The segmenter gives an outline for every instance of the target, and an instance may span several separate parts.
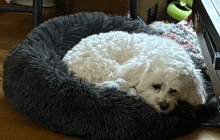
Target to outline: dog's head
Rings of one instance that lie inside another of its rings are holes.
[[[201,79],[197,72],[186,67],[177,67],[174,65],[166,65],[161,63],[160,67],[154,65],[154,63],[148,62],[145,66],[141,67],[137,67],[128,71],[127,72],[124,78],[128,81],[127,84],[128,87],[134,87],[137,91],[140,98],[159,112],[167,114],[173,110],[177,105],[179,100],[185,100],[193,105],[198,105],[204,103],[204,100],[201,92],[202,92],[203,88],[202,84]]]

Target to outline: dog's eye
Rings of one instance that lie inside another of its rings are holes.
[[[174,94],[178,91],[174,89],[170,89],[170,93],[173,97],[174,95]]]
[[[154,83],[153,88],[157,90],[161,89],[161,85],[159,84],[155,84]]]

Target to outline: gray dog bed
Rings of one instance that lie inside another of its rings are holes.
[[[7,98],[13,107],[43,127],[62,134],[82,138],[85,140],[149,140],[166,140],[182,136],[190,133],[202,125],[211,114],[215,112],[217,103],[213,96],[214,94],[207,74],[202,66],[201,60],[194,59],[198,68],[202,69],[205,79],[206,90],[209,98],[206,105],[194,107],[183,101],[179,103],[175,110],[168,115],[160,114],[143,102],[132,97],[126,96],[126,93],[113,89],[100,89],[89,83],[75,77],[74,73],[69,74],[66,66],[61,60],[67,52],[83,38],[93,34],[97,34],[112,31],[126,31],[130,33],[139,33],[141,32],[148,33],[149,29],[137,21],[133,21],[124,17],[107,15],[103,13],[81,13],[68,16],[55,18],[42,24],[38,27],[33,29],[31,33],[18,45],[13,48],[8,55],[4,63],[4,91]]]

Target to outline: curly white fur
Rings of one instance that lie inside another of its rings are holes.
[[[174,109],[178,102],[178,100],[185,100],[192,105],[196,106],[205,103],[205,93],[201,76],[199,71],[195,69],[193,62],[183,47],[170,39],[157,36],[152,36],[142,33],[137,34],[135,33],[131,34],[120,31],[113,31],[115,32],[101,33],[98,35],[93,35],[81,40],[77,45],[72,48],[72,50],[68,51],[63,60],[67,65],[70,71],[74,71],[78,77],[82,77],[86,79],[90,82],[102,87],[115,87],[120,90],[125,91],[129,94],[140,98],[159,112],[168,113]]]

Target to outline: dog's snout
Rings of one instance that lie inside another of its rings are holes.
[[[167,110],[169,108],[169,104],[166,102],[161,102],[160,104],[160,108],[163,110]]]

